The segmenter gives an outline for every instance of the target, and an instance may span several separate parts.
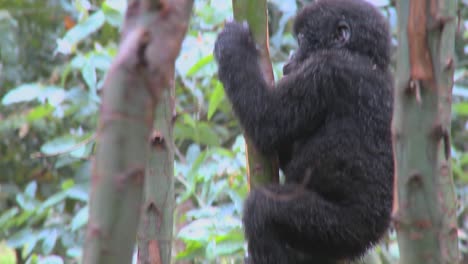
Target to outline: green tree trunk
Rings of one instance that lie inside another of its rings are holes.
[[[143,207],[139,228],[138,237],[138,263],[143,264],[152,263],[171,264],[171,257],[173,226],[173,211],[175,207],[174,195],[174,164],[173,131],[174,91],[174,87],[170,87],[165,90],[157,107],[156,112],[155,128],[151,136],[151,140],[152,146],[149,160],[146,170]]]
[[[240,22],[247,21],[254,38],[260,49],[260,63],[264,79],[269,83],[274,84],[274,77],[272,67],[269,56],[268,23],[267,6],[266,0],[259,0],[255,1],[247,0],[232,0],[235,20]],[[247,170],[251,189],[252,188],[272,182],[279,182],[279,173],[278,162],[276,154],[266,157],[259,152],[248,137],[246,137],[247,149]]]
[[[394,114],[392,129],[396,168],[396,197],[394,209],[394,220],[400,249],[401,263],[405,264],[426,263],[438,264],[459,262],[456,219],[456,204],[450,160],[450,125],[451,95],[453,83],[454,59],[454,43],[456,23],[456,0],[403,0],[397,2],[399,21],[397,71]]]
[[[173,64],[180,50],[181,44],[186,32],[193,0],[183,0],[161,1],[142,0],[131,2],[127,11],[119,51],[109,71],[104,86],[100,120],[98,128],[98,145],[92,173],[92,189],[90,201],[90,213],[83,259],[84,264],[108,264],[131,263],[141,207],[142,189],[148,152],[151,145],[149,141],[153,124],[155,107],[164,88],[170,87],[170,82],[173,78]]]

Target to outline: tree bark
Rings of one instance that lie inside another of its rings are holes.
[[[424,263],[428,264],[459,263],[456,217],[456,201],[451,170],[450,149],[450,131],[451,97],[453,82],[454,60],[454,43],[456,24],[456,0],[403,0],[397,2],[399,21],[397,71],[395,94],[394,117],[392,126],[393,146],[395,156],[396,174],[394,220],[400,249],[401,263],[405,264]]]
[[[175,208],[174,193],[174,163],[173,130],[174,94],[174,85],[165,90],[157,107],[155,115],[156,115],[155,128],[151,137],[152,148],[146,170],[143,207],[139,228],[138,239],[138,264],[152,264],[154,263],[171,264],[171,257],[173,226],[173,209]]]
[[[171,85],[174,73],[174,62],[180,50],[181,44],[186,32],[193,0],[139,0],[134,0],[129,4],[123,29],[119,51],[109,71],[104,84],[100,119],[98,129],[98,145],[92,173],[92,188],[90,202],[90,214],[82,263],[91,264],[106,264],[131,263],[139,217],[141,209],[142,188],[144,180],[147,157],[150,146],[150,139],[154,115],[154,110],[162,91]]]

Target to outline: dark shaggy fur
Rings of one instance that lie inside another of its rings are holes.
[[[270,90],[261,73],[258,62],[259,55],[248,28],[244,25],[232,22],[227,24],[216,40],[214,53],[219,66],[219,75],[235,112],[247,134],[264,154],[278,153],[281,167],[287,180],[284,185],[271,185],[252,190],[245,204],[243,220],[248,241],[249,263],[268,264],[325,263],[339,259],[352,259],[361,256],[379,240],[389,226],[392,205],[393,165],[390,127],[392,110],[392,76],[389,68],[390,54],[390,35],[386,21],[372,5],[360,0],[319,0],[303,9],[295,19],[294,32],[299,44],[299,49],[284,68],[285,76]]]

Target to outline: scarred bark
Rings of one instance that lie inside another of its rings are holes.
[[[456,218],[456,203],[450,163],[450,127],[451,93],[453,84],[454,58],[454,43],[456,20],[455,12],[457,4],[455,0],[406,0],[397,2],[399,17],[399,48],[398,52],[394,115],[392,129],[397,179],[394,212],[394,221],[397,232],[402,264],[425,263],[459,263]]]

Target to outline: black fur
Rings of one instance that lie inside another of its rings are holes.
[[[294,32],[299,44],[299,49],[284,68],[285,76],[270,90],[261,73],[258,62],[259,55],[247,26],[233,22],[227,23],[216,41],[214,54],[219,66],[219,75],[235,112],[247,134],[261,151],[267,154],[278,153],[281,167],[287,179],[285,185],[271,185],[252,190],[245,204],[243,221],[249,245],[249,263],[266,264],[324,263],[340,259],[353,259],[361,256],[380,239],[389,226],[392,204],[393,164],[390,126],[392,110],[392,93],[393,79],[389,68],[390,54],[390,35],[386,21],[372,5],[360,0],[319,0],[303,9],[295,19]]]

